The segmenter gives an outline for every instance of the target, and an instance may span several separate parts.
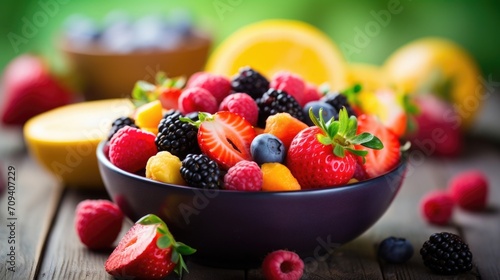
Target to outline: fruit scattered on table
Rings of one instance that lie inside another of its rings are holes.
[[[154,134],[134,127],[126,126],[113,135],[109,143],[109,157],[111,162],[117,167],[129,172],[137,172],[146,167],[146,164],[149,158],[157,154],[157,148],[155,142],[155,136]]]
[[[235,164],[234,166],[230,167],[224,177],[224,189],[230,190],[247,191],[259,191],[262,189],[263,179],[263,175],[261,170],[258,164],[254,161],[242,160]]]
[[[436,273],[441,274],[453,275],[466,272],[471,270],[473,266],[472,261],[473,256],[469,249],[468,245],[463,241],[461,237],[452,233],[444,232],[433,234],[422,246],[420,250],[420,254],[423,260],[424,265]]]
[[[122,227],[124,216],[118,206],[109,200],[92,200],[88,199],[78,203],[75,213],[75,225],[76,231],[81,242],[90,249],[97,250],[110,248],[118,236]]]
[[[413,246],[410,241],[404,238],[396,237],[391,236],[385,239],[379,244],[378,249],[378,257],[389,263],[401,264],[409,260],[413,256],[414,250]]]
[[[183,259],[183,255],[195,254],[196,250],[180,242],[176,241],[165,223],[157,216],[151,214],[145,216],[135,223],[128,231],[108,258],[105,263],[105,270],[110,274],[117,278],[136,279],[163,279],[168,275],[174,271],[182,278],[183,271],[188,269]]]
[[[265,257],[262,263],[262,271],[265,279],[274,280],[282,279],[293,280],[299,280],[303,276],[304,270],[304,263],[298,254],[294,252],[286,250],[278,250],[270,253]]]
[[[430,223],[438,225],[445,225],[449,222],[452,217],[454,209],[454,202],[452,198],[446,191],[437,190],[429,193],[424,196],[421,201],[420,206],[422,215],[424,219]]]
[[[13,59],[6,67],[2,77],[2,91],[5,97],[0,109],[1,115],[1,122],[6,125],[22,126],[31,118],[35,116],[61,106],[69,104],[75,101],[76,97],[69,89],[58,80],[54,74],[50,72],[49,65],[44,61],[42,57],[31,54],[23,54]]]
[[[454,176],[450,181],[448,185],[448,189],[456,205],[465,210],[476,211],[484,210],[487,205],[489,186],[488,181],[484,173],[478,170],[468,170]]]

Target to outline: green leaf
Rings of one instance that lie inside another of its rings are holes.
[[[175,250],[172,250],[171,260],[172,262],[177,264],[180,258],[180,254]]]
[[[174,270],[179,276],[182,280],[182,274],[183,270],[184,270],[189,273],[188,269],[182,257],[180,255],[179,262],[174,269]]]
[[[375,136],[369,133],[365,132],[361,133],[362,134],[357,135],[351,139],[351,143],[356,144],[361,144],[366,143],[372,140]]]
[[[174,82],[173,87],[178,88],[180,89],[184,87],[186,83],[186,78],[184,77],[180,77],[174,80]]]
[[[162,235],[157,241],[157,247],[161,249],[167,248],[171,246],[172,245],[172,241],[170,237],[167,235]]]
[[[343,147],[340,145],[335,145],[334,149],[334,153],[336,156],[341,158],[345,157],[345,151],[344,147]]]
[[[332,138],[329,137],[322,134],[317,134],[317,136],[316,136],[318,141],[324,145],[331,145],[333,142]]]
[[[342,108],[339,113],[339,129],[338,134],[339,134],[345,137],[348,127],[349,121],[349,117],[347,112],[345,108]]]
[[[159,71],[161,72],[157,72],[155,76],[155,81],[157,85],[164,85],[164,84],[168,79],[167,74],[166,76],[165,72]]]
[[[181,242],[177,242],[176,245],[176,250],[180,253],[178,254],[185,255],[190,255],[196,252],[197,250]]]
[[[375,137],[371,140],[367,142],[361,144],[362,146],[367,147],[373,149],[381,150],[384,146],[380,139],[375,136],[373,136]]]
[[[338,133],[339,129],[339,125],[340,125],[338,121],[333,121],[328,127],[328,132],[327,130],[328,135],[332,138]]]
[[[346,136],[347,139],[350,139],[356,135],[357,131],[357,127],[358,125],[357,120],[355,116],[350,116],[349,118],[347,131]]]
[[[347,150],[351,153],[355,155],[363,157],[367,155],[368,153],[368,151],[364,150],[359,150],[348,148],[345,149]]]
[[[160,224],[164,224],[164,222],[157,216],[153,214],[148,214],[139,219],[136,223],[144,225]]]

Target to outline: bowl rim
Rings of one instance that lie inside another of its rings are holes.
[[[160,49],[156,48],[151,50],[135,51],[123,53],[108,51],[96,47],[94,48],[75,48],[69,40],[63,34],[59,34],[59,37],[55,38],[55,44],[60,51],[73,55],[95,57],[115,57],[120,58],[133,56],[136,57],[142,57],[162,55],[174,55],[183,52],[188,52],[205,48],[210,49],[213,39],[211,33],[198,31],[192,32],[192,37],[189,38],[189,42],[185,42],[174,48],[170,49]]]
[[[234,195],[253,196],[260,196],[265,195],[269,196],[273,195],[284,196],[313,195],[336,192],[350,191],[371,186],[374,181],[384,180],[387,176],[394,173],[401,168],[407,169],[408,158],[403,154],[398,164],[392,169],[386,173],[370,179],[349,184],[343,186],[322,188],[301,190],[285,191],[260,191],[250,192],[234,190],[216,189],[218,190],[209,190],[219,193],[225,193]],[[125,176],[130,177],[131,179],[143,181],[149,183],[161,188],[163,187],[176,188],[189,191],[198,190],[202,191],[204,190],[193,187],[181,185],[164,183],[133,173],[123,170],[115,166],[104,154],[103,150],[108,140],[104,139],[98,145],[96,151],[98,161],[113,171]],[[404,179],[406,170],[402,174],[402,182]]]

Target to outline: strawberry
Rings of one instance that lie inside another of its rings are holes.
[[[286,164],[303,189],[322,188],[345,185],[353,176],[356,169],[356,156],[364,156],[369,152],[362,150],[356,150],[355,145],[376,149],[381,149],[383,146],[378,138],[368,133],[363,133],[357,134],[358,126],[356,118],[353,116],[349,117],[347,111],[343,108],[339,113],[339,120],[332,119],[325,123],[321,109],[318,120],[311,109],[309,113],[311,119],[315,125],[307,128],[298,133],[291,142],[287,155],[287,164]]]
[[[367,175],[371,178],[381,175],[389,171],[397,165],[400,160],[401,155],[399,137],[386,127],[373,115],[362,115],[358,117],[358,132],[365,131],[374,135],[382,141],[384,149],[380,150],[368,150],[360,146],[357,147],[368,152],[365,158],[364,167]]]
[[[182,92],[185,82],[185,78],[167,78],[163,72],[158,72],[155,78],[155,82],[154,84],[144,81],[137,81],[132,92],[133,103],[138,107],[155,100],[160,100],[162,107],[167,110],[171,109],[178,110],[178,99]]]
[[[18,57],[11,61],[4,72],[3,79],[3,90],[5,97],[1,111],[1,120],[3,124],[12,125],[23,125],[27,120],[36,115],[70,103],[74,101],[74,97],[72,93],[59,82],[49,71],[48,67],[41,57],[26,54]]]
[[[199,113],[199,120],[195,122],[188,118],[181,118],[181,120],[191,123],[199,128],[197,136],[199,145],[202,152],[208,156],[218,164],[223,169],[228,169],[233,166],[238,162],[244,160],[252,160],[250,149],[251,142],[256,135],[255,131],[250,123],[238,114],[227,111],[220,111],[212,115],[208,113]]]
[[[176,241],[170,232],[166,224],[157,216],[151,214],[143,217],[130,229],[120,241],[118,245],[105,262],[105,270],[110,274],[116,277],[131,279],[163,279],[173,271],[182,276],[183,270],[188,270],[182,256],[193,254],[196,250],[180,242]]]

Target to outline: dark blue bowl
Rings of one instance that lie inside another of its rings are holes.
[[[203,190],[185,186],[166,184],[124,171],[114,166],[103,153],[104,141],[97,148],[99,168],[106,188],[111,198],[129,218],[135,221],[147,214],[152,213],[161,217],[167,224],[177,240],[194,247],[197,251],[191,258],[201,263],[223,267],[249,267],[260,264],[266,254],[277,249],[286,249],[296,251],[303,259],[324,257],[334,249],[359,236],[374,224],[386,211],[398,192],[404,179],[406,164],[404,160],[394,169],[385,175],[365,181],[335,188],[284,192],[243,192],[223,190]]]

